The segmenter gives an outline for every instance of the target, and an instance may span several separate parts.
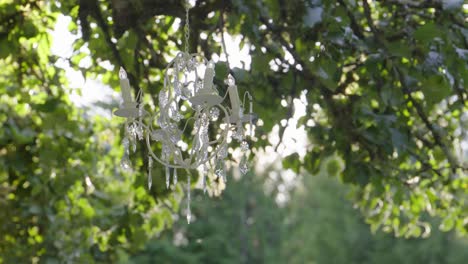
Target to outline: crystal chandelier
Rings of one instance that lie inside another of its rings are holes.
[[[141,89],[137,94],[136,100],[132,100],[130,84],[125,71],[122,67],[119,73],[123,104],[114,114],[126,118],[125,127],[125,135],[123,139],[124,153],[121,163],[122,168],[131,169],[130,152],[136,152],[136,142],[140,140],[145,142],[148,153],[148,188],[152,187],[152,180],[151,169],[155,161],[164,166],[166,187],[169,188],[171,180],[171,170],[173,185],[177,184],[177,171],[181,169],[189,172],[187,179],[187,220],[190,224],[191,215],[190,210],[190,170],[198,170],[200,174],[204,192],[206,192],[207,180],[207,173],[212,172],[219,179],[226,183],[226,163],[228,155],[228,144],[234,141],[239,142],[242,153],[242,157],[239,163],[239,169],[242,174],[248,173],[247,154],[249,146],[245,138],[253,133],[252,121],[256,118],[252,111],[252,96],[247,91],[241,102],[234,77],[230,75],[223,81],[228,90],[224,96],[220,95],[213,82],[215,75],[215,65],[213,61],[208,61],[202,54],[190,54],[188,50],[189,28],[189,9],[187,4],[186,12],[185,35],[185,51],[178,53],[165,69],[163,88],[158,95],[158,102],[159,110],[154,113],[149,113],[144,110],[142,102],[143,97]],[[245,114],[246,97],[249,101],[249,112]],[[243,125],[250,122],[248,131]],[[229,107],[226,101],[229,95]]]

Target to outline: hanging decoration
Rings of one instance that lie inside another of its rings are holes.
[[[209,61],[201,54],[192,54],[188,52],[189,34],[189,8],[187,3],[186,13],[185,34],[185,51],[178,53],[165,69],[163,88],[158,95],[159,112],[149,113],[144,110],[142,102],[143,97],[141,90],[137,94],[135,102],[132,98],[129,80],[124,69],[120,68],[119,76],[123,102],[121,108],[114,112],[115,115],[126,118],[125,127],[125,135],[123,139],[124,153],[120,166],[125,169],[131,169],[130,153],[135,152],[137,141],[145,141],[148,154],[148,189],[152,187],[153,181],[151,171],[155,161],[164,166],[166,188],[170,187],[172,173],[172,181],[174,185],[178,183],[177,170],[187,170],[189,174],[187,178],[187,222],[191,220],[190,206],[190,170],[198,170],[201,177],[204,193],[207,187],[207,174],[211,172],[218,178],[226,183],[226,165],[228,154],[228,143],[235,141],[239,142],[242,154],[239,164],[239,169],[242,174],[248,173],[247,154],[249,146],[245,138],[253,132],[252,123],[255,117],[252,111],[252,96],[246,92],[241,103],[233,75],[228,75],[224,83],[227,87],[227,92],[224,96],[220,95],[213,82],[215,75],[215,65],[213,61]],[[246,96],[249,101],[249,112],[245,113]],[[247,131],[245,123],[250,123]],[[230,105],[226,105],[228,96]],[[149,120],[149,124],[145,124],[145,120]]]

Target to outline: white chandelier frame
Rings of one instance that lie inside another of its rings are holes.
[[[188,171],[187,184],[187,220],[190,224],[190,170],[199,169],[204,192],[206,192],[206,184],[207,170],[211,167],[215,175],[226,183],[226,160],[228,156],[228,143],[234,139],[239,142],[242,153],[242,157],[239,163],[239,169],[242,174],[248,173],[247,156],[249,145],[246,140],[247,136],[244,124],[249,123],[250,137],[253,137],[253,122],[257,119],[253,111],[253,99],[249,91],[245,92],[241,103],[234,77],[229,73],[224,83],[228,86],[225,94],[222,98],[214,85],[215,69],[215,62],[207,60],[201,53],[188,53],[189,24],[188,14],[189,8],[187,5],[186,14],[185,35],[185,51],[178,53],[165,69],[163,86],[158,95],[158,110],[153,114],[146,112],[143,107],[143,94],[140,88],[136,96],[136,100],[132,100],[130,83],[125,70],[121,67],[119,73],[120,83],[123,102],[120,108],[114,112],[114,115],[126,118],[123,143],[124,147],[124,155],[121,162],[122,169],[131,169],[130,154],[130,149],[135,153],[137,140],[145,140],[146,148],[148,152],[148,189],[152,187],[152,176],[151,171],[154,160],[165,167],[166,187],[170,187],[170,170],[173,169],[173,185],[177,184],[177,169],[184,169]],[[161,142],[161,150],[158,154],[153,151],[152,141]],[[249,100],[249,112],[244,114],[246,96]],[[188,138],[186,130],[193,121],[193,129]],[[230,108],[225,102],[228,96],[230,100]],[[149,117],[150,122],[147,126],[144,121]],[[223,119],[219,119],[220,113],[224,115]],[[187,115],[189,111],[193,111],[193,115]],[[156,123],[157,127],[152,126]]]

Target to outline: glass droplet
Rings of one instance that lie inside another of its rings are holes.
[[[227,157],[228,153],[227,144],[221,144],[223,145],[219,146],[219,150],[217,154],[217,158],[220,159],[225,159]]]
[[[212,107],[210,110],[210,111],[209,115],[211,120],[213,121],[217,121],[219,117],[220,112],[219,108],[215,107]]]
[[[151,190],[152,184],[152,178],[151,169],[148,174],[148,190]]]
[[[122,169],[127,170],[131,170],[131,162],[127,153],[125,153],[122,158],[121,161],[120,166],[121,164]]]
[[[242,141],[240,145],[241,147],[241,151],[244,152],[248,151],[249,149],[249,145],[245,140],[243,141]]]
[[[153,160],[151,156],[148,159],[148,190],[150,190],[152,186],[152,170]]]
[[[123,141],[122,139],[122,143],[124,147],[124,154],[125,152],[128,156],[129,150],[129,141],[127,137],[124,137]]]
[[[220,178],[225,182],[227,182],[226,172],[225,165],[223,160],[218,159],[216,162],[215,173],[216,176]]]
[[[136,141],[134,139],[130,141],[132,149],[132,152],[135,153],[136,151],[136,146],[137,148]]]
[[[166,167],[165,175],[166,179],[166,188],[169,188],[170,184],[170,168],[168,167]]]
[[[174,93],[176,97],[181,96],[181,85],[179,81],[177,80],[175,80],[173,84],[174,92]]]
[[[187,182],[187,221],[189,225],[191,221],[191,210],[190,206],[191,200],[190,190],[191,186],[191,179],[190,175],[188,175]]]
[[[194,59],[189,59],[191,60],[188,60],[186,64],[187,64],[187,70],[190,71],[194,71],[196,67],[196,63]]]
[[[168,96],[166,91],[165,90],[161,90],[159,93],[158,100],[159,98],[159,105],[160,107],[164,107],[168,102]]]
[[[239,141],[239,142],[243,140],[243,130],[238,128],[233,134],[232,137],[238,141]]]
[[[245,175],[249,170],[247,162],[247,159],[245,155],[241,158],[241,160],[239,165],[239,169],[242,175]]]
[[[178,180],[177,169],[174,169],[173,178],[173,184],[176,185]]]
[[[135,124],[135,131],[138,138],[138,140],[143,140],[143,130],[142,126],[138,125]]]

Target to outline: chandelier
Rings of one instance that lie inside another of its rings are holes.
[[[122,168],[131,170],[130,153],[136,151],[137,141],[144,141],[148,154],[148,188],[151,189],[153,179],[151,172],[154,162],[162,165],[165,171],[165,178],[166,188],[170,187],[172,171],[172,183],[177,185],[177,170],[184,170],[188,171],[187,184],[187,220],[190,224],[191,215],[190,208],[190,170],[197,170],[200,174],[204,193],[207,187],[207,173],[214,173],[215,177],[226,183],[226,164],[228,156],[228,145],[237,141],[240,146],[242,156],[239,162],[239,169],[242,174],[248,173],[247,154],[249,147],[246,138],[253,133],[252,123],[256,118],[252,110],[252,95],[246,91],[241,102],[234,77],[229,73],[224,82],[227,92],[222,97],[214,84],[215,70],[214,62],[205,58],[202,54],[192,54],[188,52],[189,26],[189,9],[188,4],[186,9],[185,38],[185,51],[179,52],[167,66],[164,72],[163,88],[158,95],[158,111],[151,113],[145,111],[142,103],[143,95],[141,90],[137,93],[136,100],[132,99],[130,84],[125,70],[121,66],[119,74],[123,103],[120,108],[114,112],[115,116],[126,117],[124,137],[122,141],[124,148],[124,154],[121,161]],[[249,101],[249,111],[245,114],[246,97]],[[250,123],[247,130],[245,123]],[[230,104],[226,103],[228,96]]]

